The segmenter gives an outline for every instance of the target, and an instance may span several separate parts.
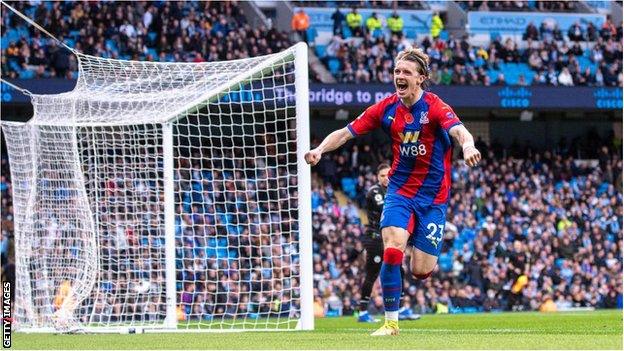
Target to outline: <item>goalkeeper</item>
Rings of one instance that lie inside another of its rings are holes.
[[[482,157],[475,147],[473,137],[463,125],[451,107],[436,95],[424,90],[426,81],[429,77],[429,57],[421,49],[409,48],[398,54],[395,60],[394,77],[395,93],[373,105],[345,127],[329,134],[318,147],[306,153],[305,158],[309,164],[316,165],[321,158],[322,154],[336,149],[352,138],[380,129],[386,132],[392,141],[393,161],[389,176],[389,183],[380,223],[384,245],[383,261],[380,276],[385,312],[385,324],[371,335],[376,336],[398,335],[399,331],[398,317],[402,283],[400,271],[405,250],[410,252],[411,273],[418,279],[425,279],[430,276],[436,265],[440,254],[451,184],[452,140],[462,147],[465,164],[472,167],[476,166]]]
[[[377,175],[378,183],[370,188],[366,196],[366,207],[368,220],[368,224],[366,234],[363,239],[363,244],[366,250],[365,279],[361,289],[361,297],[358,307],[359,309],[358,322],[377,322],[368,312],[368,307],[373,286],[379,274],[382,265],[383,249],[383,243],[380,232],[380,220],[383,208],[384,201],[388,184],[388,175],[390,168],[389,164],[383,163],[377,167]],[[412,320],[421,318],[409,308],[403,307],[399,312],[399,320],[408,319]],[[401,267],[401,277],[405,277],[402,265]]]

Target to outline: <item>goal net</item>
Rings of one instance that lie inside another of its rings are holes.
[[[168,329],[193,331],[267,329],[311,329],[313,325],[312,300],[312,255],[309,190],[309,169],[302,158],[309,145],[307,46],[298,44],[281,53],[235,61],[198,63],[163,63],[110,60],[76,53],[79,63],[79,78],[73,91],[55,95],[32,95],[35,116],[27,123],[3,122],[13,182],[17,294],[15,324],[20,331],[42,331],[82,329],[89,331],[159,330]]]

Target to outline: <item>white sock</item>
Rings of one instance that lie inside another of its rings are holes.
[[[385,315],[386,320],[397,321],[398,321],[398,317],[399,313],[398,311],[389,312],[387,311],[386,310]]]

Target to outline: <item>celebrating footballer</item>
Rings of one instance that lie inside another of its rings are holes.
[[[371,335],[376,336],[397,335],[399,331],[398,320],[402,285],[401,266],[406,249],[411,257],[410,268],[416,279],[427,279],[436,266],[440,252],[451,185],[452,140],[462,147],[464,160],[468,166],[476,166],[482,157],[475,147],[473,138],[449,105],[436,95],[423,90],[429,74],[429,58],[421,49],[409,48],[399,53],[395,59],[394,77],[395,93],[373,105],[345,127],[329,134],[318,147],[305,153],[306,163],[317,165],[323,153],[335,150],[354,137],[366,134],[380,127],[390,136],[392,143],[393,159],[389,175],[389,182],[380,224],[384,248],[380,276],[385,312],[385,324]]]

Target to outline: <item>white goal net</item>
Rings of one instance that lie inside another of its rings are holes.
[[[74,91],[55,95],[33,95],[34,117],[27,123],[2,122],[14,185],[17,300],[15,324],[20,331],[71,330],[77,328],[96,331],[121,331],[127,328],[191,330],[312,329],[312,259],[309,169],[302,158],[309,145],[307,51],[305,44],[298,44],[283,52],[267,56],[224,62],[194,63],[159,63],[112,60],[78,54],[79,77]]]

